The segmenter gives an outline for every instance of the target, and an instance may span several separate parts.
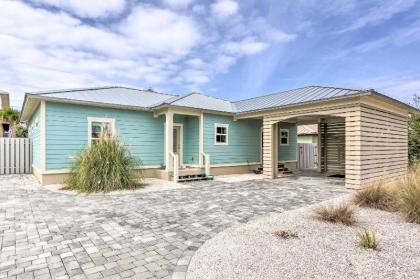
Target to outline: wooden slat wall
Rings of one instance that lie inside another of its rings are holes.
[[[31,158],[32,148],[31,140],[26,138],[0,138],[0,174],[17,174],[32,173],[32,162]]]
[[[341,122],[337,123],[321,123],[321,169],[323,172],[327,172],[331,174],[336,174],[345,175],[345,166],[346,168],[345,159],[346,159],[345,154],[345,122]]]

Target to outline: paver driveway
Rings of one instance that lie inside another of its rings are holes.
[[[195,183],[189,188],[146,193],[134,193],[121,195],[75,196],[50,191],[38,185],[32,176],[0,176],[0,278],[10,277],[25,278],[60,278],[72,277],[76,278],[127,277],[143,278],[156,277],[160,278],[183,277],[193,254],[205,241],[224,229],[238,222],[246,222],[251,218],[274,212],[281,212],[335,197],[348,192],[340,182],[337,186],[337,180],[326,180],[321,178],[281,179],[273,181],[252,181],[232,183],[210,182]]]

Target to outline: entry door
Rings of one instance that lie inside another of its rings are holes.
[[[174,126],[173,131],[173,153],[178,155],[179,163],[180,167],[181,166],[182,160],[182,147],[181,126]]]

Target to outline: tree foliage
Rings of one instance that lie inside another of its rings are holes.
[[[420,162],[420,116],[419,114],[415,114],[411,116],[409,123],[409,154],[410,162],[413,163]],[[419,109],[420,109],[420,95],[415,94],[413,99],[414,103],[414,106]]]
[[[18,137],[26,137],[27,135],[27,129],[25,125],[21,125],[19,124],[20,116],[20,112],[14,108],[8,107],[1,110],[0,111],[0,118],[3,118],[4,121],[10,124],[9,131],[9,137],[13,137],[17,136]]]

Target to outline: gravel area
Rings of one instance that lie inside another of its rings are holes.
[[[420,278],[420,225],[407,223],[399,214],[369,209],[357,209],[357,224],[351,227],[318,221],[313,218],[314,210],[321,204],[317,204],[299,209],[261,218],[249,223],[229,228],[205,243],[196,253],[192,259],[187,274],[187,278],[330,278]],[[374,231],[380,243],[377,251],[362,248],[358,246],[358,235],[364,228]],[[280,230],[296,232],[299,238],[281,239],[273,233]],[[329,200],[327,204],[340,202],[340,200]]]

